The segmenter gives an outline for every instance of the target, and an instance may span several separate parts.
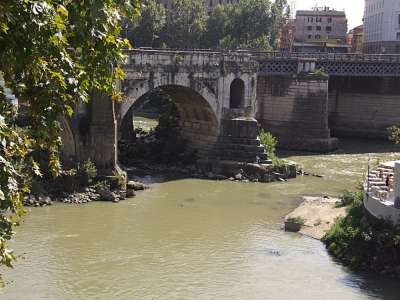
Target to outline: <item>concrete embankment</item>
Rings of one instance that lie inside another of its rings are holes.
[[[334,224],[337,218],[345,216],[346,212],[346,207],[337,207],[341,200],[337,198],[323,197],[303,197],[304,200],[302,204],[292,212],[285,217],[285,230],[290,231],[297,231],[304,235],[317,239],[322,239],[326,233]]]

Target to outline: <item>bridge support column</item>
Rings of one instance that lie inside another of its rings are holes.
[[[126,141],[134,141],[136,137],[135,138],[135,134],[133,122],[133,110],[132,108],[128,110],[127,114],[122,121],[119,132],[120,132],[120,139]]]
[[[265,152],[265,148],[260,144],[260,140],[258,139],[259,129],[259,125],[256,119],[248,117],[240,117],[238,118],[222,120],[220,137],[216,146],[217,150],[216,156],[222,160],[227,160],[252,163],[269,163],[267,154]]]
[[[331,137],[328,121],[328,77],[322,74],[306,73],[302,73],[295,76],[273,76],[259,77],[257,90],[259,108],[257,117],[264,129],[270,132],[278,138],[279,143],[279,147],[296,150],[300,150],[320,152],[326,152],[336,149],[338,144],[338,140]]]
[[[88,157],[94,162],[98,170],[98,174],[101,176],[113,176],[118,168],[117,165],[117,129],[115,113],[115,105],[109,96],[106,96],[98,92],[94,92],[92,96],[89,129],[89,134],[86,145],[86,152],[88,153]]]

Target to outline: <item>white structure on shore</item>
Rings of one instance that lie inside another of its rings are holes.
[[[391,54],[400,54],[400,0],[365,0],[364,23],[364,53]]]
[[[372,170],[369,174],[364,185],[365,194],[364,199],[364,205],[367,211],[372,215],[377,218],[393,221],[394,224],[400,224],[400,161],[391,161],[380,165],[376,170]]]

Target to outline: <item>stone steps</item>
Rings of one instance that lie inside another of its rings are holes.
[[[239,161],[250,160],[255,163],[257,157],[261,160],[267,160],[269,156],[265,153],[253,152],[246,152],[238,150],[225,149],[223,150],[218,151],[218,156],[225,159],[227,158]]]
[[[265,153],[265,149],[264,146],[258,145],[260,146],[255,145],[241,144],[231,144],[225,143],[223,144],[217,144],[216,147],[217,150],[232,150],[243,151],[247,152],[258,153],[262,154]]]
[[[259,146],[261,145],[260,140],[256,139],[251,139],[241,138],[226,136],[225,137],[221,137],[219,140],[220,143],[225,144],[235,144],[248,145]]]

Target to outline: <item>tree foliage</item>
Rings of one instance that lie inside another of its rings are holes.
[[[379,274],[384,274],[399,277],[400,257],[400,227],[392,223],[393,220],[376,219],[368,214],[363,205],[363,200],[364,194],[362,190],[354,193],[347,193],[343,197],[343,201],[348,207],[348,211],[346,216],[337,220],[332,228],[328,231],[323,240],[331,254],[348,265],[356,269],[361,269],[375,272]]]
[[[23,196],[29,189],[29,174],[40,175],[40,167],[31,157],[30,152],[35,148],[49,153],[49,167],[56,176],[59,172],[58,149],[61,144],[59,136],[60,127],[58,119],[61,115],[71,116],[78,102],[87,102],[91,91],[98,90],[111,96],[116,100],[121,97],[115,86],[116,79],[122,79],[124,74],[119,64],[123,58],[122,50],[129,46],[129,41],[120,38],[121,30],[121,18],[125,17],[130,18],[139,13],[140,0],[89,0],[81,1],[59,0],[1,0],[0,5],[0,73],[4,78],[5,85],[13,91],[29,118],[29,126],[22,128],[17,127],[15,110],[6,98],[4,89],[0,87],[0,263],[9,266],[14,258],[6,243],[12,236],[13,227],[23,213],[21,202]]]
[[[400,145],[400,128],[396,126],[392,126],[388,128],[387,128],[389,135],[389,140],[393,142],[398,145],[399,143]]]
[[[140,18],[135,22],[132,23],[133,29],[130,35],[132,43],[136,45],[140,45],[146,47],[159,47],[165,29],[167,16],[166,11],[163,5],[154,1],[148,1],[146,5],[143,7]]]
[[[204,0],[173,0],[173,9],[166,10],[160,8],[156,9],[160,5],[154,0],[148,0],[144,11],[149,11],[149,14],[143,14],[133,31],[139,46],[154,46],[154,43],[147,42],[155,36],[159,37],[157,44],[172,48],[214,48],[227,49],[248,48],[264,50],[276,49],[279,38],[280,30],[289,17],[289,6],[286,0],[242,0],[238,3],[229,5],[218,5],[208,17]]]
[[[165,30],[165,36],[166,44],[172,48],[200,48],[203,34],[204,34],[206,26],[207,14],[206,7],[203,0],[173,0],[172,4],[173,8],[167,11],[167,20]]]

